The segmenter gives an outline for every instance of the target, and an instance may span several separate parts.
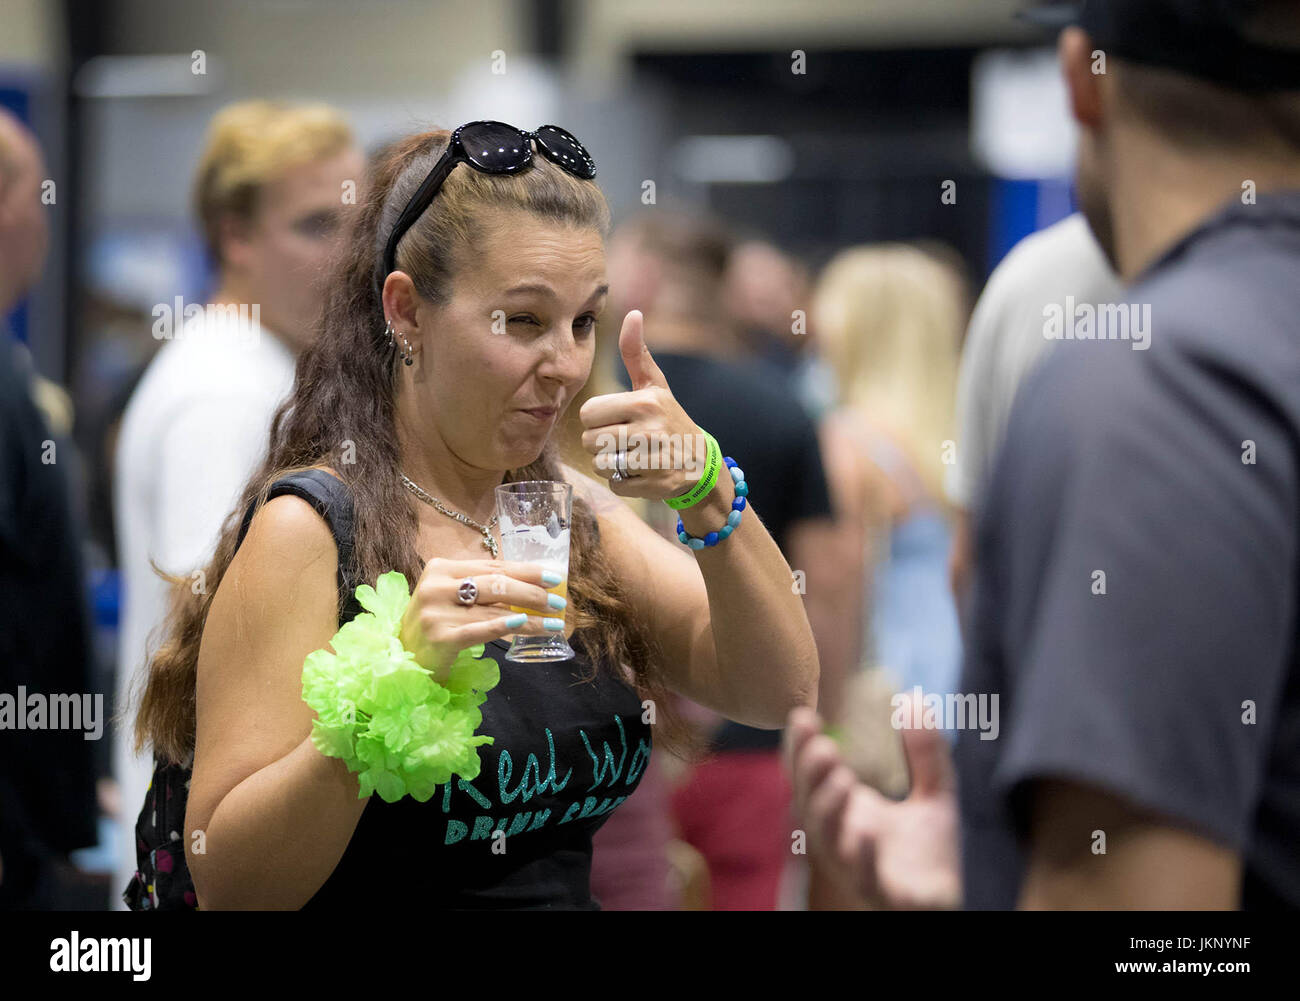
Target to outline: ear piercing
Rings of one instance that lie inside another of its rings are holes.
[[[413,353],[409,343],[404,334],[398,334],[394,329],[391,320],[387,320],[385,332],[387,334],[390,347],[397,347],[398,353],[408,367],[413,364]],[[400,335],[404,349],[397,346],[396,337]]]

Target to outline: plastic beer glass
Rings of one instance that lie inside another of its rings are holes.
[[[572,501],[572,485],[564,481],[516,481],[496,486],[495,493],[503,559],[537,564],[560,575],[561,581],[547,590],[567,599]],[[507,660],[529,663],[560,661],[572,658],[575,654],[561,630],[549,635],[516,635],[506,656]],[[536,609],[511,606],[511,612],[525,612],[564,620],[566,609]]]

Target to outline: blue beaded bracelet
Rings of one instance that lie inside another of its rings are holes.
[[[676,525],[679,540],[694,550],[715,546],[720,541],[728,537],[740,523],[745,506],[748,490],[743,471],[731,457],[725,457],[724,461],[733,480],[736,495],[732,503],[732,509],[728,516],[726,524],[718,531],[710,532],[703,538],[695,537],[686,532],[680,516]]]

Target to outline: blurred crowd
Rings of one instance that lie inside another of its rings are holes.
[[[789,563],[817,642],[822,672],[816,710],[829,740],[824,768],[799,770],[808,735],[741,726],[683,699],[680,707],[711,749],[701,762],[656,753],[638,790],[596,833],[591,890],[604,909],[867,909],[900,899],[870,853],[846,860],[848,838],[884,850],[885,838],[845,789],[816,792],[835,764],[892,805],[913,802],[925,754],[938,761],[950,747],[917,748],[891,720],[900,694],[961,692],[964,624],[979,619],[983,643],[1019,628],[1030,653],[1084,632],[1065,598],[1004,619],[990,605],[1006,586],[1056,596],[1050,545],[1014,563],[987,563],[978,588],[978,555],[1016,532],[1032,541],[1040,521],[1091,500],[1136,479],[1138,459],[1056,493],[1013,495],[1007,478],[1034,479],[1034,471],[996,462],[1008,433],[1024,463],[1047,454],[1034,429],[1070,450],[1061,427],[1044,416],[1070,393],[1068,376],[1045,376],[1027,410],[1012,408],[1020,388],[1060,343],[1044,332],[1044,302],[1116,303],[1144,246],[1141,204],[1172,185],[1190,232],[1240,188],[1239,176],[1285,192],[1298,184],[1296,133],[1237,135],[1219,147],[1184,121],[1141,134],[1130,120],[1083,155],[1139,157],[1164,179],[1139,184],[1127,162],[1080,177],[1082,212],[1025,239],[984,283],[951,248],[932,242],[848,245],[824,260],[802,260],[763,235],[690,204],[649,205],[617,221],[605,249],[611,297],[599,327],[595,370],[560,431],[576,465],[584,461],[576,412],[586,398],[628,387],[615,340],[627,310],[644,313],[646,341],[682,408],[743,464],[756,486],[751,500]],[[194,166],[195,214],[218,278],[185,336],[158,336],[159,318],[115,308],[100,325],[126,347],[115,382],[95,387],[89,411],[73,413],[67,392],[35,374],[25,347],[6,336],[0,368],[0,534],[6,555],[0,665],[40,663],[50,690],[107,695],[111,752],[71,734],[55,761],[26,759],[12,729],[0,759],[0,904],[12,907],[117,906],[136,865],[136,827],[153,766],[149,749],[136,747],[131,715],[155,630],[166,614],[166,574],[187,575],[202,562],[264,448],[273,411],[293,385],[297,357],[310,340],[350,207],[337,197],[342,182],[365,175],[365,157],[342,114],[324,106],[253,101],[226,107],[212,122]],[[21,299],[40,273],[47,240],[34,192],[44,174],[38,140],[10,116],[0,116],[0,316]],[[1147,794],[1146,784],[1197,762],[1163,760],[1153,776],[1084,766],[1062,751],[1060,770],[1183,818],[1182,803]],[[91,569],[116,570],[122,591],[113,651],[97,646],[85,588]],[[1121,261],[1090,227],[1088,180],[1107,186],[1111,212],[1133,216],[1118,235]],[[236,356],[213,348],[214,331],[249,323],[239,305],[259,303],[257,344]],[[1266,706],[1297,679],[1280,668],[1224,702],[1228,713],[1245,697]],[[1100,130],[1106,94],[1074,81],[1075,116]],[[1176,534],[1148,559],[1153,580],[1179,573]],[[1148,91],[1132,115],[1176,115],[1177,94]],[[627,501],[670,540],[676,519],[664,505]],[[1266,426],[1235,421],[1222,410],[1224,440],[1267,439]],[[1206,524],[1154,497],[1126,494],[1198,532]],[[1042,697],[1030,679],[1019,692],[1025,698],[1088,699],[1065,684]],[[1295,820],[1295,786],[1274,804],[1280,830]],[[1254,328],[1295,322],[1272,299]],[[1271,488],[1294,500],[1294,470],[1278,472]],[[1188,651],[1152,642],[1149,656],[1162,663]],[[1211,392],[1191,377],[1178,390],[1203,403]],[[1113,603],[1139,600],[1115,573]],[[1147,429],[1178,441],[1153,407]],[[917,900],[951,906],[956,896],[917,891]],[[1237,233],[1245,253],[1274,237]],[[1274,359],[1292,378],[1300,373],[1294,352]],[[41,443],[74,461],[41,462]],[[1077,369],[1094,389],[1113,377]],[[1067,74],[1086,55],[1062,49]],[[1091,563],[1074,562],[1086,596]],[[1272,511],[1246,506],[1241,517],[1266,520]],[[1287,202],[1273,225],[1295,224]],[[1023,726],[1013,750],[1033,751]],[[981,542],[979,515],[996,511]],[[1286,729],[1295,717],[1275,713],[1272,725]],[[1294,611],[1294,590],[1277,596]],[[1015,707],[1003,698],[1003,727]]]

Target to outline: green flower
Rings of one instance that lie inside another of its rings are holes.
[[[363,584],[356,589],[356,597],[365,610],[339,629],[327,649],[313,651],[304,661],[302,675],[303,699],[317,714],[310,737],[323,756],[341,758],[358,777],[361,799],[377,792],[387,803],[408,795],[423,803],[455,774],[469,780],[478,776],[481,766],[477,748],[494,738],[473,732],[483,723],[479,707],[500,680],[499,665],[484,656],[483,644],[460,651],[450,668],[445,685],[437,682],[402,645],[398,634],[411,595],[404,575],[393,570],[379,577],[374,588]]]
[[[314,745],[327,757],[349,758],[355,742],[355,726],[330,726],[317,719],[313,724],[311,738]]]
[[[379,577],[375,588],[362,584],[355,590],[356,597],[361,606],[374,615],[383,625],[387,634],[394,632],[401,621],[410,597],[409,588],[404,575],[398,571],[391,571]]]
[[[480,644],[460,651],[450,668],[450,672],[445,684],[448,691],[455,695],[467,695],[474,691],[484,695],[500,682],[500,668],[496,661],[491,658],[483,659],[484,645]],[[481,703],[482,699],[475,703]]]

